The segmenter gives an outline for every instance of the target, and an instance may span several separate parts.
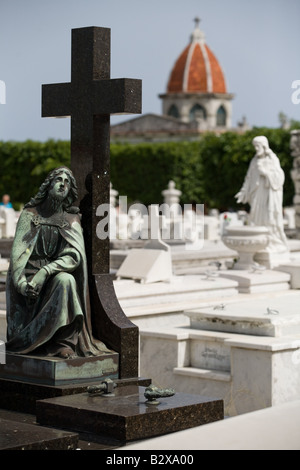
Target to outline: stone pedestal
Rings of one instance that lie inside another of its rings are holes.
[[[87,393],[64,397],[42,400],[37,403],[37,422],[43,425],[59,427],[71,430],[109,436],[123,442],[147,438],[177,431],[224,419],[223,400],[213,399],[201,396],[178,393],[171,397],[161,399],[159,405],[148,405],[144,396],[145,387],[127,386],[120,388],[116,388],[112,397],[92,396]]]
[[[6,353],[6,363],[0,366],[0,378],[4,378],[53,386],[60,385],[82,383],[99,380],[101,378],[105,378],[118,379],[118,361],[119,355],[114,352],[110,353],[103,353],[103,355],[84,358],[78,358],[65,360],[55,357],[43,357]]]
[[[98,356],[86,358],[65,359],[19,355],[6,353],[6,364],[0,364],[0,408],[31,413],[35,413],[36,401],[38,400],[60,396],[64,396],[81,393],[86,390],[89,385],[94,384],[98,384],[105,379],[109,378],[113,380],[117,383],[119,387],[130,384],[148,386],[152,380],[138,377],[134,377],[125,379],[119,379],[119,355],[116,353],[108,353]]]
[[[74,393],[80,393],[85,390],[90,383],[98,383],[105,378],[118,379],[118,353],[113,353],[105,354],[101,356],[86,358],[80,358],[65,360],[57,358],[41,357],[21,355],[6,353],[6,357],[5,364],[0,364],[0,408],[20,411],[30,413],[35,413],[36,400],[50,397],[67,395]]]

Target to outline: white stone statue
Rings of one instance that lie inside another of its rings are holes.
[[[269,147],[268,139],[264,136],[256,136],[252,142],[256,152],[250,163],[243,186],[236,196],[238,203],[249,203],[251,207],[249,218],[249,223],[252,225],[268,227],[269,233],[269,243],[265,251],[272,253],[284,253],[288,252],[286,237],[284,231],[283,210],[282,206],[283,196],[283,187],[285,175],[280,165],[279,159]]]

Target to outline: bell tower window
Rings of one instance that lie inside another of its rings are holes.
[[[172,104],[169,109],[168,111],[168,115],[174,117],[174,118],[178,118],[180,117],[178,109],[176,105]]]
[[[206,120],[206,111],[204,107],[198,104],[195,104],[190,110],[190,114],[189,112],[190,117],[190,121],[194,121],[198,119]]]
[[[218,108],[217,113],[217,126],[226,126],[226,122],[227,114],[225,109],[223,105],[222,105]]]

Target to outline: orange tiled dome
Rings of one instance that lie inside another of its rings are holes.
[[[209,47],[205,43],[204,33],[198,27],[199,20],[195,19],[196,23],[196,27],[192,35],[190,44],[186,47],[177,60],[172,70],[167,87],[167,93],[178,93],[182,92],[189,93],[227,93],[224,75],[220,65],[217,59]]]

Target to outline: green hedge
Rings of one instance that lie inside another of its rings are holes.
[[[163,202],[161,192],[167,188],[169,180],[173,179],[182,192],[181,203],[204,203],[207,209],[214,207],[223,210],[241,208],[235,201],[234,196],[241,187],[251,159],[254,155],[252,140],[256,135],[265,135],[269,140],[270,146],[280,159],[286,178],[284,189],[284,206],[291,205],[294,194],[294,186],[290,176],[292,164],[289,147],[290,131],[281,129],[257,128],[242,134],[228,132],[218,136],[212,133],[205,134],[199,141],[193,142],[144,143],[138,144],[111,144],[111,179],[114,187],[120,195],[128,197],[128,203],[139,201],[146,205]],[[29,140],[25,142],[0,142],[0,194],[9,193],[15,208],[18,209],[20,204],[26,203],[37,190],[47,173],[54,168],[61,165],[70,165],[70,143],[66,141],[58,141],[50,140],[43,143]]]
[[[45,143],[28,140],[24,142],[0,142],[0,166],[1,170],[0,183],[0,194],[9,193],[11,198],[14,208],[18,210],[21,204],[28,202],[32,196],[36,193],[47,173],[57,166],[70,164],[70,143],[66,141],[59,141],[49,140]]]
[[[114,188],[118,190],[120,195],[127,195],[130,201],[139,201],[145,204],[162,203],[162,190],[167,188],[168,181],[172,179],[176,182],[176,187],[182,191],[181,204],[196,203],[204,203],[207,210],[214,207],[223,210],[241,208],[236,202],[234,195],[241,189],[249,164],[255,153],[251,140],[258,135],[265,135],[269,140],[270,146],[280,159],[286,177],[284,189],[284,205],[291,205],[294,193],[294,187],[290,175],[292,164],[289,147],[290,137],[290,131],[281,129],[256,128],[243,134],[228,132],[218,136],[213,133],[208,133],[196,142],[145,143],[132,145],[116,144],[111,146],[111,177]]]
[[[182,191],[183,195],[183,202],[202,201],[204,196],[203,190],[199,180],[203,176],[202,161],[199,152],[199,142],[184,142],[172,143],[147,143],[131,145],[125,145],[119,144],[111,145],[111,178],[114,188],[118,190],[120,195],[128,197],[129,202],[138,201],[146,205],[163,202],[161,192],[167,188],[169,180],[173,179],[176,183],[176,187]]]
[[[253,157],[255,152],[252,144],[252,140],[255,136],[264,135],[268,138],[270,147],[280,159],[281,165],[285,173],[284,196],[283,206],[287,206],[292,205],[294,193],[294,186],[290,174],[293,162],[290,153],[289,145],[290,141],[290,134],[289,130],[279,129],[257,128],[240,135],[228,132],[218,137],[214,135],[207,135],[201,142],[201,147],[200,151],[202,163],[205,172],[200,183],[204,185],[205,201],[208,207],[216,207],[222,210],[233,208],[241,208],[241,205],[236,203],[234,196],[240,189],[243,183],[250,161]]]

